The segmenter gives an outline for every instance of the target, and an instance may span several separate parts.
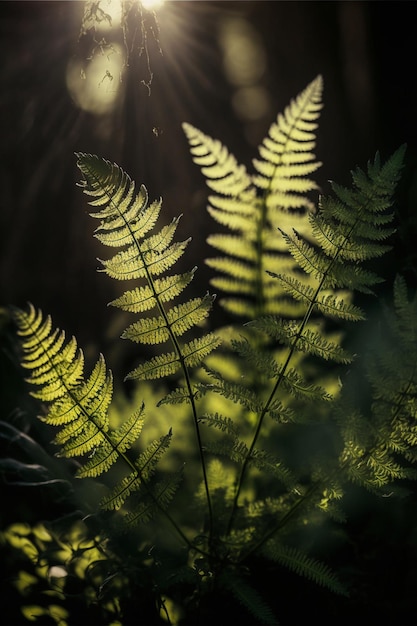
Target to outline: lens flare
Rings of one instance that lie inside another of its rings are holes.
[[[163,6],[164,2],[164,0],[141,0],[140,3],[142,7],[148,10],[155,10],[159,9]]]

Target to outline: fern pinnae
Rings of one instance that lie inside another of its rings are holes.
[[[317,188],[317,184],[306,176],[317,170],[321,165],[315,158],[313,151],[315,147],[315,132],[322,105],[323,80],[320,75],[311,82],[299,96],[288,105],[283,114],[279,114],[276,121],[271,126],[267,135],[259,148],[260,158],[254,159],[253,163],[258,173],[253,180],[258,188],[264,190],[265,201],[271,206],[280,206],[284,208],[298,208],[311,206],[304,196],[306,192]]]
[[[271,558],[294,572],[307,578],[322,586],[327,588],[334,592],[345,596],[349,595],[344,587],[328,566],[308,556],[298,549],[286,546],[270,539],[263,547],[262,552],[269,558]]]
[[[212,533],[213,518],[209,487],[196,406],[189,370],[199,364],[221,342],[212,332],[181,346],[179,339],[181,335],[205,319],[213,301],[212,296],[191,300],[176,307],[169,307],[170,300],[179,294],[193,276],[194,269],[185,277],[158,278],[181,257],[190,240],[171,243],[180,219],[176,217],[170,224],[154,234],[150,234],[159,215],[162,201],[149,206],[146,189],[142,185],[138,196],[134,198],[134,184],[121,168],[95,156],[79,154],[77,163],[84,176],[83,191],[95,197],[95,202],[105,208],[92,216],[103,220],[99,231],[111,235],[101,242],[112,245],[112,236],[118,242],[123,241],[124,249],[109,260],[102,262],[106,273],[118,279],[145,278],[148,289],[140,288],[122,297],[127,299],[129,310],[132,299],[145,296],[146,302],[143,306],[138,300],[133,308],[140,311],[151,310],[151,302],[158,312],[158,317],[142,319],[129,327],[123,335],[127,338],[143,343],[171,341],[174,352],[159,355],[140,365],[128,374],[127,378],[134,379],[141,378],[150,379],[168,376],[182,369],[191,406],[209,512],[210,537]],[[124,307],[126,301],[118,299]]]
[[[48,412],[40,419],[53,426],[62,427],[55,439],[55,443],[61,446],[58,456],[72,457],[78,455],[84,457],[76,473],[76,478],[96,477],[106,472],[120,459],[132,473],[131,479],[125,478],[123,484],[127,482],[131,493],[139,486],[143,487],[146,498],[152,502],[154,510],[159,510],[169,521],[185,545],[190,545],[189,541],[173,518],[157,498],[135,464],[126,453],[139,436],[143,422],[143,407],[129,418],[117,430],[109,427],[108,409],[112,396],[112,379],[111,372],[106,370],[105,358],[100,355],[89,377],[85,380],[79,365],[84,360],[77,357],[83,354],[77,347],[75,338],[71,338],[67,345],[62,342],[64,335],[59,329],[53,330],[51,316],[44,318],[41,311],[29,304],[29,312],[18,309],[13,309],[13,316],[18,328],[18,332],[22,339],[23,356],[21,364],[33,374],[33,381],[37,380],[40,390],[31,392],[42,401],[48,404]],[[146,458],[143,463],[145,471],[149,471]],[[114,502],[109,499],[110,509],[114,508]],[[50,378],[54,381],[52,386],[47,382]],[[40,368],[42,372],[42,377],[37,376]],[[32,384],[32,377],[28,377],[28,382]],[[75,361],[79,366],[74,368]]]
[[[299,346],[304,347],[303,337],[310,319],[319,303],[323,292],[329,292],[329,283],[340,288],[347,287],[346,282],[351,289],[357,288],[362,291],[369,291],[366,287],[366,273],[362,274],[355,280],[355,273],[351,272],[347,281],[345,271],[338,271],[340,267],[339,259],[345,246],[351,241],[366,247],[367,241],[362,234],[359,239],[355,232],[355,227],[363,214],[383,212],[392,204],[392,198],[402,165],[404,148],[400,148],[381,168],[377,157],[373,164],[368,164],[368,176],[357,175],[354,181],[359,180],[362,187],[343,192],[343,198],[346,204],[344,212],[337,203],[340,221],[336,223],[334,216],[327,222],[333,226],[338,239],[338,246],[331,252],[326,248],[317,251],[312,245],[304,241],[302,249],[302,268],[307,273],[313,274],[317,286],[301,290],[302,298],[309,294],[305,315],[292,339],[288,344],[287,356],[279,370],[275,383],[262,411],[259,415],[257,425],[249,449],[249,453],[242,466],[229,524],[229,532],[232,527],[243,482],[251,455],[261,432],[264,419],[279,388],[289,383],[288,390],[308,396],[309,389],[299,385],[298,381],[293,378],[296,373],[291,371],[290,364]],[[323,205],[327,213],[327,218],[331,217],[332,198],[326,198],[321,201],[318,214],[319,218]],[[290,252],[299,263],[301,259],[299,255],[300,247],[291,245],[292,239],[287,236]],[[347,226],[343,220],[343,216],[354,210],[357,215],[355,220]],[[312,397],[320,397],[320,391],[312,386]],[[340,308],[339,314],[343,317],[345,309],[342,302],[339,302]],[[302,285],[296,279],[292,279],[294,287]],[[371,273],[368,280],[372,284],[376,281]],[[342,231],[342,238],[338,237]],[[326,393],[321,397],[325,399]]]

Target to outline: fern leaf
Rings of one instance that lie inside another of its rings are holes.
[[[194,367],[200,365],[205,358],[221,344],[221,339],[213,333],[209,333],[199,338],[192,340],[183,346],[183,353],[187,367]]]
[[[104,497],[100,502],[101,508],[105,510],[119,510],[131,493],[139,489],[142,483],[141,475],[136,471],[135,471],[124,477],[113,489],[110,494]]]
[[[40,388],[36,395],[49,405],[49,411],[42,419],[47,423],[61,428],[53,441],[60,447],[59,456],[70,457],[83,457],[76,474],[77,478],[96,477],[105,473],[120,459],[130,471],[128,475],[124,475],[108,496],[103,499],[101,504],[103,509],[119,509],[130,495],[146,485],[145,495],[156,509],[163,510],[171,495],[170,487],[161,488],[157,500],[151,495],[147,483],[154,473],[159,461],[168,448],[171,438],[171,431],[164,437],[148,446],[133,463],[125,454],[140,437],[144,421],[144,405],[117,428],[110,428],[108,410],[112,398],[113,382],[111,372],[107,371],[103,355],[99,357],[89,377],[85,380],[83,374],[83,359],[74,338],[65,344],[63,333],[59,329],[53,330],[51,317],[45,317],[30,304],[28,313],[17,308],[13,314],[21,336],[24,355],[22,365],[34,374],[31,382]]]
[[[172,434],[171,429],[168,434],[163,436],[158,440],[153,441],[144,451],[135,462],[136,470],[125,476],[122,479],[111,491],[108,495],[103,498],[100,504],[103,509],[110,510],[116,510],[120,509],[130,495],[141,487],[144,481],[148,481],[155,471],[157,464],[170,445]]]
[[[277,540],[272,539],[267,542],[263,548],[263,552],[267,557],[276,561],[298,574],[304,576],[319,585],[325,587],[338,594],[348,596],[347,591],[337,578],[335,574],[324,564],[306,555],[297,549],[280,544]]]
[[[145,285],[130,291],[127,291],[120,297],[111,302],[110,305],[120,308],[120,309],[134,313],[140,313],[156,307],[157,301],[150,286]],[[155,291],[158,293],[161,302],[167,302],[180,294],[183,290],[191,281],[197,268],[195,268],[191,271],[178,275],[173,275],[154,280]]]
[[[181,366],[179,359],[174,351],[162,355],[158,355],[138,366],[125,377],[125,380],[151,380],[169,376],[179,371]]]
[[[217,413],[211,414],[205,414],[198,420],[202,423],[204,423],[210,426],[216,428],[233,436],[237,436],[237,431],[234,422],[231,418],[223,416],[216,412]]]
[[[110,467],[119,457],[123,453],[131,447],[135,441],[137,441],[142,431],[144,420],[143,411],[144,413],[144,404],[141,408],[133,413],[119,428],[109,432],[109,439],[99,448],[92,454],[90,459],[79,468],[76,475],[80,478],[85,477],[95,477],[107,471]]]
[[[321,101],[323,85],[322,77],[318,75],[297,98],[290,103],[283,114],[279,114],[275,123],[270,127],[268,135],[260,146],[260,159],[254,159],[254,166],[258,173],[254,178],[254,182],[258,188],[273,191],[268,197],[269,206],[279,206],[285,209],[292,208],[310,207],[305,197],[305,193],[317,187],[316,183],[306,177],[318,169],[321,164],[316,162],[313,152],[315,145],[315,132],[322,105]]]
[[[317,123],[321,107],[322,79],[318,77],[286,109],[284,115],[279,115],[259,149],[259,158],[252,161],[257,174],[251,177],[219,141],[212,139],[189,124],[184,124],[184,131],[188,138],[193,159],[200,166],[208,186],[217,193],[209,196],[208,212],[219,224],[235,232],[231,235],[222,233],[208,236],[208,243],[226,256],[206,259],[206,263],[220,274],[213,278],[212,284],[231,297],[222,297],[220,304],[231,314],[253,318],[271,311],[280,313],[288,308],[285,302],[280,306],[283,295],[281,288],[270,289],[270,279],[264,270],[274,268],[288,255],[277,229],[286,219],[286,213],[291,212],[291,220],[306,237],[312,236],[306,213],[312,206],[307,194],[318,187],[308,176],[320,166],[313,153]],[[294,270],[294,261],[290,260],[290,269]]]
[[[193,159],[202,169],[202,174],[208,177],[208,184],[214,191],[219,192],[227,196],[235,197],[247,191],[251,183],[250,179],[246,172],[246,167],[238,165],[236,160],[220,142],[209,137],[188,123],[183,123],[183,129],[188,139]]]
[[[200,338],[181,346],[178,339],[189,330],[202,323],[208,315],[213,303],[214,297],[208,294],[202,298],[196,298],[172,307],[171,300],[179,295],[194,277],[195,269],[183,274],[164,275],[182,255],[190,239],[178,243],[173,240],[180,218],[174,218],[171,223],[155,232],[155,226],[161,210],[161,201],[148,204],[148,195],[145,187],[141,185],[139,195],[134,193],[135,185],[128,175],[117,165],[91,155],[78,154],[78,166],[86,179],[82,182],[83,191],[94,198],[93,203],[102,207],[101,211],[91,214],[102,221],[97,233],[103,244],[124,248],[109,259],[102,261],[105,272],[115,279],[141,279],[145,283],[125,293],[110,304],[134,313],[157,312],[153,315],[143,316],[124,331],[122,337],[143,344],[156,344],[170,341],[174,350],[157,356],[141,364],[128,374],[126,379],[154,379],[166,377],[199,364],[209,352],[219,346],[219,339],[211,335]],[[187,395],[193,395],[190,388]],[[188,373],[184,376],[189,380]]]
[[[295,477],[289,468],[284,465],[281,461],[265,451],[254,448],[250,456],[250,461],[254,466],[277,479],[291,491],[295,491],[297,483]]]
[[[51,412],[43,418],[45,422],[62,427],[54,441],[63,446],[61,453],[65,456],[83,455],[102,442],[108,427],[107,409],[112,397],[112,373],[106,373],[104,358],[100,356],[87,383],[83,379],[83,368],[84,362],[81,351],[77,349],[76,342],[73,337],[67,346],[63,346],[63,334],[58,330],[52,330],[52,321],[49,316],[44,320],[41,312],[30,305],[28,313],[18,309],[14,310],[14,317],[18,327],[18,332],[22,337],[22,347],[25,354],[22,365],[33,372],[33,376],[27,380],[42,387],[34,394],[43,401],[51,404]],[[43,372],[39,376],[39,369]]]
[[[340,363],[346,364],[351,362],[353,357],[337,343],[328,340],[319,332],[307,327],[302,328],[300,322],[283,320],[275,316],[269,316],[260,318],[249,323],[248,326],[255,328],[277,339],[290,346],[296,341],[297,350],[319,357],[325,360],[331,360]]]
[[[157,483],[152,490],[153,498],[146,498],[142,501],[129,512],[124,519],[124,524],[130,527],[139,525],[141,523],[149,523],[155,516],[158,511],[165,510],[173,499],[180,485],[183,475],[182,469],[181,471],[165,476],[163,480]]]

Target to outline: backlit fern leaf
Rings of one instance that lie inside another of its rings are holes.
[[[232,419],[224,416],[217,413],[211,414],[205,414],[201,417],[199,421],[208,425],[212,427],[216,428],[233,436],[237,436],[237,432],[236,427]]]
[[[271,125],[268,135],[263,141],[259,149],[260,158],[254,160],[254,166],[258,173],[253,179],[256,186],[260,189],[267,190],[266,203],[273,210],[311,208],[311,204],[307,200],[305,194],[312,189],[317,189],[317,184],[307,176],[319,168],[321,164],[316,161],[313,151],[315,147],[315,132],[318,126],[317,122],[322,106],[323,79],[319,75],[315,80],[310,83],[303,92],[287,106],[283,114],[279,114],[275,123]],[[275,214],[274,224],[279,226],[279,215]]]
[[[27,382],[39,389],[32,394],[48,405],[48,410],[42,420],[48,424],[60,428],[53,442],[60,447],[58,455],[69,458],[80,457],[80,463],[76,473],[77,478],[94,478],[106,473],[118,461],[130,470],[130,474],[123,477],[108,496],[103,499],[101,507],[111,509],[120,508],[131,494],[146,484],[145,497],[152,502],[154,509],[162,510],[162,503],[150,489],[147,483],[155,471],[157,464],[169,445],[171,434],[152,444],[134,461],[126,455],[137,441],[142,431],[144,420],[144,405],[116,428],[111,428],[108,412],[113,392],[113,381],[111,372],[107,370],[103,355],[99,357],[88,378],[84,379],[84,356],[73,337],[66,343],[64,333],[58,329],[53,331],[51,317],[43,318],[42,313],[30,305],[28,312],[15,308],[13,313],[22,341],[23,356],[21,365],[31,372]]]
[[[41,388],[37,391],[31,392],[39,399],[51,405],[51,411],[42,419],[47,423],[62,427],[55,439],[56,443],[62,446],[61,454],[65,456],[82,456],[107,441],[108,421],[107,410],[112,397],[112,377],[110,372],[106,372],[104,358],[100,356],[89,379],[85,383],[83,378],[84,360],[82,351],[78,349],[74,337],[65,345],[63,332],[52,330],[52,319],[48,316],[45,320],[40,312],[29,304],[29,311],[14,309],[14,318],[18,327],[18,332],[22,339],[22,347],[24,354],[22,365],[32,373],[27,379],[30,384]]]
[[[152,520],[160,509],[165,510],[173,499],[182,479],[182,470],[167,476],[166,476],[153,487],[153,493],[156,499],[146,498],[137,505],[128,513],[124,519],[125,525],[129,526],[141,523],[147,523]],[[155,505],[157,501],[158,506]]]
[[[177,306],[170,306],[171,300],[179,295],[192,279],[195,270],[181,275],[175,274],[161,277],[182,255],[190,240],[172,242],[180,219],[174,218],[170,223],[154,233],[154,229],[161,210],[161,200],[149,204],[146,188],[142,185],[135,196],[135,182],[118,166],[95,156],[79,153],[77,164],[84,177],[81,185],[85,194],[93,198],[90,204],[102,207],[100,211],[90,215],[102,221],[95,234],[104,245],[124,248],[111,258],[102,262],[105,271],[109,276],[120,280],[143,279],[145,284],[125,293],[119,298],[113,301],[113,305],[134,313],[155,312],[156,315],[144,316],[124,331],[123,337],[142,344],[155,344],[170,341],[174,350],[156,357],[142,364],[129,373],[127,378],[155,379],[171,375],[185,367],[194,367],[220,343],[211,335],[180,346],[179,339],[182,335],[199,324],[207,317],[214,298],[208,295],[188,301]]]
[[[155,472],[157,464],[170,445],[172,434],[171,429],[168,434],[163,436],[158,440],[151,442],[134,463],[135,469],[127,476],[123,477],[111,491],[111,492],[102,499],[101,504],[102,508],[110,510],[113,509],[120,509],[130,495],[135,491],[139,489],[143,482],[148,482]],[[155,506],[157,503],[157,497],[155,500],[155,494],[152,494],[152,499]]]
[[[288,346],[293,342],[294,338],[298,336],[297,346],[297,350],[319,357],[323,359],[346,364],[352,361],[353,357],[337,343],[331,341],[323,336],[316,328],[305,325],[301,329],[301,322],[294,320],[284,320],[275,316],[266,316],[247,324],[251,327],[264,332]]]
[[[367,422],[361,414],[353,410],[348,413],[341,428],[344,438],[344,448],[342,454],[342,461],[346,466],[349,478],[373,491],[377,491],[398,479],[413,479],[417,474],[412,466],[417,460],[415,453],[417,442],[417,295],[410,299],[405,281],[399,275],[394,282],[394,310],[385,307],[385,323],[376,347],[371,351],[366,361],[366,370],[372,389],[371,424]],[[401,457],[410,463],[404,464]]]
[[[360,181],[360,187],[354,185],[352,190],[343,190],[335,202],[330,198],[322,198],[317,215],[309,214],[308,218],[314,231],[314,221],[322,222],[324,210],[329,228],[325,231],[328,239],[314,245],[295,232],[291,235],[283,234],[290,253],[298,267],[298,274],[271,274],[282,286],[289,296],[305,304],[305,313],[301,320],[284,320],[279,316],[261,316],[250,324],[261,336],[272,336],[284,349],[275,354],[245,339],[231,341],[231,345],[245,363],[258,373],[258,379],[268,380],[270,390],[264,393],[263,408],[257,410],[255,432],[245,454],[237,487],[229,527],[232,528],[239,509],[239,499],[258,440],[264,433],[263,425],[266,417],[275,403],[287,405],[289,397],[299,407],[300,403],[319,411],[319,402],[334,400],[324,387],[305,377],[299,365],[299,355],[304,354],[339,363],[349,363],[351,356],[325,337],[313,316],[319,314],[355,321],[363,318],[363,312],[346,300],[346,289],[370,292],[369,286],[376,282],[374,275],[358,267],[359,259],[366,259],[380,253],[372,230],[371,245],[368,249],[363,225],[372,221],[367,216],[377,214],[382,216],[392,203],[394,190],[401,170],[404,151],[402,147],[381,167],[378,157],[368,167],[368,173],[354,176],[354,181]],[[365,455],[366,446],[345,438],[345,447],[341,460],[342,465],[357,473],[359,482],[379,485],[393,478],[405,475],[404,471],[387,458],[380,446],[374,445],[372,454]],[[379,227],[382,241],[389,233],[384,220]],[[355,262],[350,261],[352,248],[356,248]],[[361,224],[361,235],[357,235],[355,226]],[[276,531],[271,530],[271,537],[280,527],[277,521]],[[337,214],[332,212],[332,206],[337,206]],[[363,254],[358,252],[361,246],[365,250]],[[342,257],[345,248],[350,252]],[[358,460],[363,453],[366,458]],[[300,493],[300,502],[305,498]]]
[[[189,142],[193,160],[200,166],[208,186],[217,193],[209,197],[208,211],[214,219],[234,234],[212,234],[207,238],[208,243],[224,255],[207,259],[206,263],[220,274],[212,278],[212,284],[226,295],[220,302],[228,312],[251,319],[267,313],[287,314],[302,313],[300,305],[289,310],[281,287],[272,280],[265,270],[270,270],[286,261],[290,273],[294,268],[294,262],[287,254],[284,243],[277,231],[278,227],[284,228],[289,222],[307,237],[312,237],[311,228],[305,213],[313,208],[307,194],[318,187],[308,176],[320,166],[313,153],[315,142],[315,132],[321,107],[322,79],[320,75],[292,102],[270,127],[268,135],[259,148],[259,158],[253,161],[256,173],[251,177],[219,141],[211,138],[189,124],[182,125]]]
[[[319,585],[327,588],[338,594],[344,595],[348,595],[344,587],[328,566],[308,556],[296,548],[286,546],[275,540],[269,540],[265,545],[263,551],[265,556],[276,561],[292,571],[313,581]]]

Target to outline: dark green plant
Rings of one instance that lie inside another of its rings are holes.
[[[365,322],[365,313],[354,301],[355,293],[370,294],[381,279],[365,264],[390,250],[386,242],[393,231],[392,201],[403,163],[404,147],[382,164],[378,155],[364,170],[353,171],[351,189],[331,183],[331,194],[320,197],[317,209],[308,194],[318,186],[308,177],[319,167],[313,153],[323,80],[319,76],[276,120],[262,144],[252,177],[221,144],[189,125],[184,125],[193,155],[215,194],[209,198],[209,212],[226,230],[207,241],[226,255],[208,262],[220,274],[212,283],[225,294],[221,301],[227,312],[246,318],[214,332],[204,330],[215,298],[211,295],[189,298],[183,296],[196,270],[172,273],[172,268],[182,257],[189,241],[174,240],[179,218],[159,227],[161,201],[150,202],[144,185],[138,188],[120,167],[94,155],[77,154],[77,163],[82,175],[81,187],[100,222],[95,234],[101,243],[118,251],[101,262],[103,271],[115,280],[128,280],[130,288],[110,304],[134,316],[122,337],[144,346],[153,346],[154,355],[139,362],[126,378],[137,382],[130,414],[112,414],[113,380],[101,354],[89,375],[84,374],[84,352],[35,307],[13,310],[32,393],[46,408],[41,420],[58,430],[55,439],[60,456],[77,460],[76,477],[97,482],[97,496],[77,503],[83,513],[77,521],[79,536],[50,527],[31,555],[62,569],[56,600],[68,608],[66,582],[76,575],[85,580],[90,602],[102,608],[102,619],[129,623],[132,606],[153,607],[153,621],[184,624],[210,621],[209,602],[230,593],[258,623],[276,624],[280,614],[250,577],[254,560],[278,564],[338,594],[348,595],[347,584],[309,548],[316,528],[346,519],[341,503],[352,482],[383,496],[400,479],[414,479],[417,363],[415,329],[416,297],[410,303],[404,282],[399,278],[395,285],[395,309],[389,313],[393,337],[388,360],[380,353],[369,360],[371,404],[365,414],[341,383],[346,366],[355,367],[355,357],[342,344],[341,330],[349,330],[352,322]],[[169,428],[147,442],[146,430],[163,410],[169,414]],[[31,531],[11,527],[4,536],[9,543]],[[77,572],[74,568],[80,556],[88,558]],[[185,447],[178,443],[183,430],[187,435]],[[149,394],[149,381],[159,381]]]

